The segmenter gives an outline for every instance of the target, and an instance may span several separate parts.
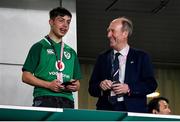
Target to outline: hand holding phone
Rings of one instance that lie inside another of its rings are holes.
[[[66,87],[68,85],[72,85],[73,82],[75,82],[75,80],[71,80],[67,82],[63,82],[62,85],[64,85]]]
[[[112,84],[111,88],[112,86],[112,88],[117,86],[114,84],[120,84],[122,82],[118,81],[113,81]]]
[[[71,82],[63,82],[62,85],[67,86],[67,85],[71,85],[73,83]]]

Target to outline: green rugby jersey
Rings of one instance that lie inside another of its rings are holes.
[[[56,56],[52,46],[50,42],[45,38],[40,41],[34,44],[31,48],[26,59],[22,69],[24,70],[22,71],[28,71],[32,73],[38,78],[50,82],[57,78],[58,69]],[[64,63],[64,66],[62,70],[63,76],[63,81],[66,82],[71,80],[72,79],[81,79],[81,74],[79,62],[75,51],[69,46],[66,44],[64,44],[64,50],[62,62]],[[49,95],[50,96],[56,96],[65,97],[71,100],[73,100],[72,92],[68,92],[64,91],[60,92],[54,92],[48,89],[39,87],[35,87],[34,90],[33,95],[34,97],[41,96]],[[61,47],[61,43],[55,43],[53,40],[52,43],[53,44],[57,54],[58,58],[59,61],[60,59]]]

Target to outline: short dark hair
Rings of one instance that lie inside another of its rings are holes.
[[[168,99],[167,99],[163,97],[157,97],[155,98],[154,98],[149,102],[148,107],[148,112],[151,113],[152,113],[153,109],[157,110],[159,113],[159,101],[163,100],[167,102],[168,103],[169,103]]]
[[[49,13],[50,19],[54,19],[55,17],[60,16],[64,17],[66,15],[70,17],[72,17],[72,15],[70,11],[65,8],[61,7],[59,7],[52,9]]]

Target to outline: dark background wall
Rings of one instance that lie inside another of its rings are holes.
[[[180,18],[180,0],[77,0],[77,14],[78,36],[78,51],[79,57],[81,61],[94,61],[98,53],[108,48],[108,41],[106,37],[106,30],[110,21],[115,18],[121,16],[125,16],[129,18],[133,21],[134,27],[133,35],[130,39],[129,43],[130,43],[132,47],[144,49],[146,51],[152,56],[153,63],[156,64],[176,65],[176,66],[180,64],[180,57],[179,53],[180,37],[179,35],[180,31],[180,22],[179,24]]]

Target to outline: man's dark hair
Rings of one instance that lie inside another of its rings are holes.
[[[66,15],[70,17],[72,17],[72,15],[69,10],[66,9],[62,7],[58,7],[53,9],[49,12],[50,19],[54,19],[55,17],[60,16],[64,17]]]
[[[167,99],[163,97],[157,97],[155,98],[154,98],[149,102],[148,107],[148,112],[151,113],[152,113],[153,109],[157,110],[159,113],[159,101],[163,100],[167,102],[168,103],[169,103],[168,99]]]

